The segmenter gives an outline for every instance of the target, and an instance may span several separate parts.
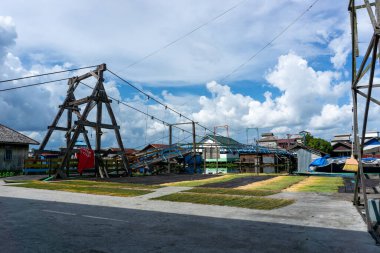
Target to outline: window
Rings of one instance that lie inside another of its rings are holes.
[[[13,160],[12,159],[12,150],[10,149],[6,149],[5,152],[4,160],[7,161]]]

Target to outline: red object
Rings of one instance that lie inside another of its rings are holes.
[[[94,151],[90,149],[82,148],[78,151],[81,151],[77,154],[78,160],[78,172],[81,173],[86,169],[94,168],[95,162],[94,155]]]

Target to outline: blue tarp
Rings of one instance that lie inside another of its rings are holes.
[[[326,156],[319,158],[315,159],[309,166],[312,166],[321,167],[325,166],[329,164],[329,161],[326,159],[330,158],[330,155],[326,155]]]

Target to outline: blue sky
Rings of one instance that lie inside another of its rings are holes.
[[[252,127],[282,135],[307,130],[318,136],[329,139],[335,134],[349,132],[351,128],[350,79],[350,36],[347,7],[348,1],[334,1],[320,0],[296,23],[267,48],[240,69],[223,81],[223,78],[257,52],[291,23],[312,4],[314,0],[262,1],[254,0],[207,0],[108,1],[105,5],[103,1],[49,1],[37,0],[26,3],[20,0],[3,0],[2,5],[3,16],[0,16],[0,80],[82,66],[95,65],[105,62],[110,69],[144,90],[153,94],[163,102],[211,129],[217,125],[229,125],[231,136],[242,142],[246,141],[245,129]],[[65,85],[56,84],[14,91],[0,94],[0,105],[4,109],[0,116],[0,123],[24,132],[40,142],[65,95]],[[166,142],[165,135],[168,128],[114,102],[113,107],[120,125],[123,139],[126,147],[135,147],[161,138],[160,142]],[[170,123],[180,122],[184,119],[170,113],[129,87],[106,74],[106,86],[109,94]],[[130,64],[139,60],[205,23],[207,24],[195,32],[133,66],[128,68]],[[367,42],[371,24],[364,17],[359,23],[362,41]],[[63,136],[57,135],[52,139],[51,146],[56,147],[62,144]],[[104,136],[105,145],[114,146],[115,142],[110,133]],[[17,86],[31,81],[1,84],[1,87]],[[211,21],[216,16],[235,5],[237,6],[221,17]],[[85,96],[87,91],[84,87],[78,94]],[[203,129],[199,127],[198,132],[203,134]]]

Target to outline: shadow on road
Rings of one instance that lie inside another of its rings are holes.
[[[227,219],[165,213],[99,206],[83,205],[24,199],[0,197],[0,243],[2,252],[141,252],[283,252],[379,252],[380,248],[376,246],[368,233],[363,232],[313,227],[289,225],[274,223]]]

